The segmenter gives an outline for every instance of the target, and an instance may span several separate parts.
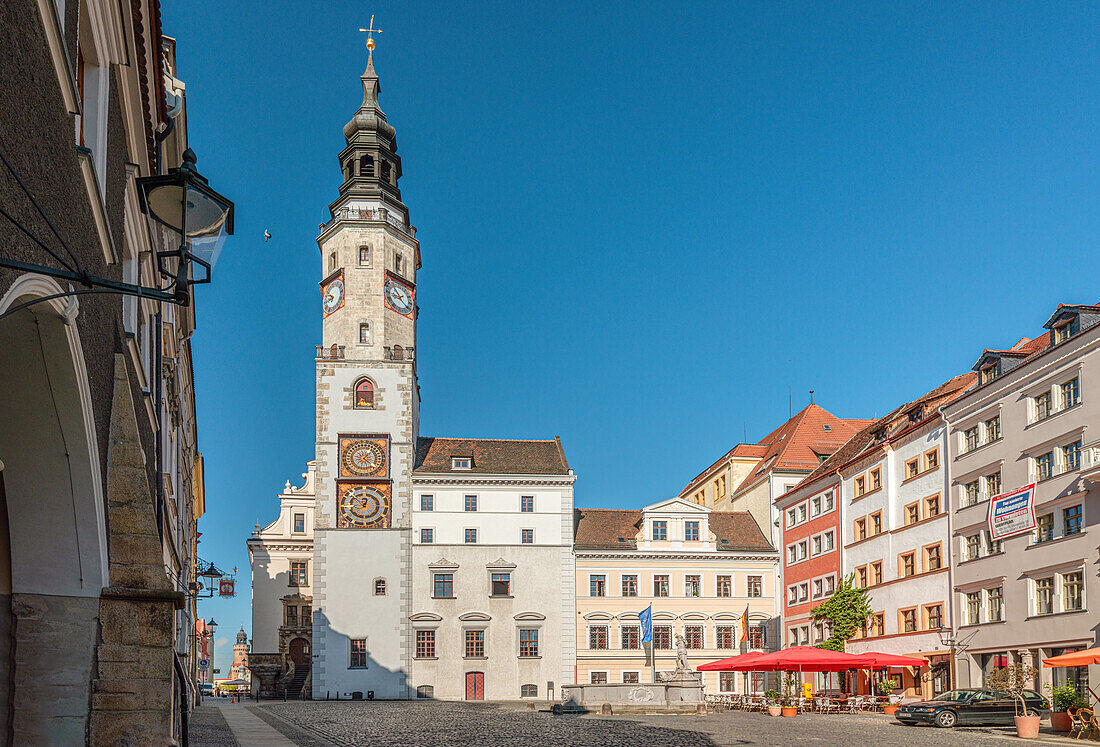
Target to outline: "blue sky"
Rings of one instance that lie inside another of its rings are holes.
[[[365,52],[358,28],[376,14],[381,103],[396,130],[405,172],[401,186],[422,246],[418,353],[424,435],[561,438],[577,476],[577,506],[640,506],[671,495],[736,441],[763,437],[809,397],[841,417],[874,417],[971,367],[982,348],[1007,346],[1036,333],[1058,302],[1096,303],[1100,183],[1100,7],[1081,3],[582,3],[326,3],[164,0],[164,33],[178,38],[179,75],[187,84],[190,137],[203,175],[237,203],[236,232],[216,268],[213,284],[199,289],[195,360],[200,446],[206,457],[207,512],[200,555],[241,570],[241,597],[203,603],[201,613],[218,618],[225,640],[250,619],[246,537],[275,516],[277,491],[313,457],[313,346],[320,341],[318,225],[337,192],[342,128],[358,105]]]

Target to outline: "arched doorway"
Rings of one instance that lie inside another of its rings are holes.
[[[289,657],[294,664],[296,671],[310,664],[310,647],[309,643],[305,638],[297,637],[290,641],[288,648],[289,653]]]
[[[70,298],[44,302],[0,319],[0,523],[0,742],[74,744],[85,741],[97,640],[100,591],[108,584],[102,472],[90,388],[75,318],[76,303]],[[54,281],[26,275],[15,282],[0,300],[0,312],[33,298],[63,291]]]

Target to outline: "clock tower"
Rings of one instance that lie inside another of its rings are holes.
[[[313,692],[373,692],[376,698],[408,698],[405,676],[413,663],[409,628],[412,478],[418,431],[419,395],[416,374],[416,273],[420,266],[419,246],[399,189],[402,166],[397,151],[396,132],[379,106],[380,82],[373,65],[373,42],[362,79],[363,103],[343,129],[346,144],[339,154],[340,182],[338,198],[330,205],[331,220],[322,225],[317,242],[321,254],[319,311],[322,321],[322,344],[316,348],[316,503],[313,556],[313,649],[311,658]]]

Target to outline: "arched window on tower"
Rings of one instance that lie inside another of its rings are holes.
[[[345,181],[350,180],[354,175],[354,159],[350,159],[345,162],[343,169]]]
[[[381,165],[381,179],[386,182],[391,182],[391,166],[389,162],[385,160],[382,160]]]
[[[367,177],[374,177],[375,173],[374,162],[373,156],[367,154],[360,157],[360,176]]]
[[[370,380],[365,378],[358,381],[355,386],[354,393],[354,407],[357,409],[372,409],[374,406],[374,385]]]
[[[337,256],[335,251],[330,254],[330,271],[335,270],[336,268]]]

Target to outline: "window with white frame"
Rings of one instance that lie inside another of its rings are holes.
[[[1083,442],[1079,439],[1071,443],[1061,447],[1062,455],[1062,471],[1065,472],[1075,471],[1080,468],[1080,454]]]
[[[607,671],[592,671],[590,674],[590,684],[607,684]]]
[[[993,622],[999,622],[1003,620],[1003,591],[1002,587],[996,587],[985,590],[987,607],[988,621]]]
[[[1084,609],[1084,596],[1083,571],[1074,571],[1062,574],[1062,602],[1063,612],[1078,611]]]
[[[1061,396],[1061,406],[1063,410],[1079,403],[1080,399],[1080,392],[1079,381],[1076,377],[1062,384],[1059,388]]]
[[[735,672],[719,672],[719,691],[723,693],[731,693],[735,692],[736,684]]]
[[[985,479],[986,487],[986,497],[991,498],[1001,493],[1002,487],[1001,472],[999,471],[987,475]]]
[[[1035,457],[1035,473],[1038,480],[1043,480],[1054,476],[1054,457],[1053,450]]]
[[[964,484],[963,489],[963,494],[962,507],[974,505],[978,502],[980,493],[980,482],[976,479]]]
[[[979,442],[979,430],[977,424],[965,430],[963,434],[964,445],[963,450],[964,453],[972,451],[978,448]]]
[[[974,625],[982,623],[981,615],[982,609],[982,591],[966,592],[967,624]]]
[[[684,524],[684,537],[685,541],[698,541],[700,538],[700,521],[686,521]]]
[[[747,585],[747,596],[751,598],[758,598],[763,597],[763,577],[758,575],[750,575],[746,577]]]
[[[985,422],[985,442],[988,443],[998,440],[1001,436],[1001,431],[1000,420],[999,415],[988,419]]]
[[[1052,397],[1050,391],[1045,391],[1036,395],[1032,398],[1034,411],[1034,420],[1039,421],[1049,417],[1052,413]]]
[[[1041,578],[1036,578],[1032,580],[1033,588],[1034,614],[1039,615],[1053,614],[1055,611],[1055,580],[1053,575]]]
[[[625,684],[636,684],[640,682],[639,677],[639,671],[622,671],[622,682]]]

